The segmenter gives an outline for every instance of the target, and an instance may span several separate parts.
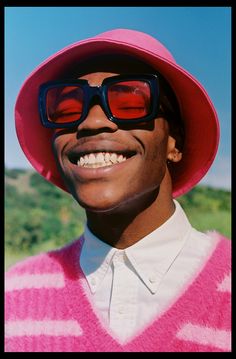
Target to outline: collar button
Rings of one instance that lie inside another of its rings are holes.
[[[157,280],[155,276],[150,276],[149,279],[150,284],[151,283],[155,283]]]
[[[94,286],[96,285],[96,280],[93,276],[91,279],[91,285]]]

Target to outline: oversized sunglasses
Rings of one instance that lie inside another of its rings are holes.
[[[54,81],[48,82],[40,86],[39,93],[39,109],[41,121],[45,127],[54,128],[70,128],[76,126],[85,119],[92,105],[98,100],[101,107],[109,120],[116,123],[134,123],[152,120],[157,116],[159,105],[159,87],[157,75],[152,74],[134,75],[118,75],[105,78],[100,86],[90,86],[85,79]]]

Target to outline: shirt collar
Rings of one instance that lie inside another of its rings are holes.
[[[120,252],[125,254],[140,278],[152,293],[155,293],[163,277],[174,262],[184,245],[192,228],[183,210],[178,202],[174,199],[175,207],[175,212],[167,221],[155,230],[133,245],[123,250],[116,249],[98,239],[86,226],[84,234],[85,240],[82,249],[80,261],[82,269],[85,275],[92,293],[95,293],[102,281],[112,261],[113,255]]]
[[[117,249],[102,241],[95,236],[89,229],[86,224],[84,234],[84,240],[81,253],[80,260],[80,264],[89,285],[91,292],[95,293],[102,281],[106,273],[111,262],[113,256]]]

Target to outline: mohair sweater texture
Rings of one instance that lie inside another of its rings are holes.
[[[79,264],[79,258],[82,240],[81,238],[60,249],[32,257],[14,266],[8,271],[6,276],[5,321],[6,325],[5,334],[5,352],[12,352],[226,352],[231,351],[231,314],[230,273],[231,256],[230,241],[215,232],[212,236],[217,237],[213,248],[203,264],[192,280],[187,283],[177,298],[146,327],[127,342],[121,343],[101,321],[98,314],[85,293],[82,283],[84,276]]]

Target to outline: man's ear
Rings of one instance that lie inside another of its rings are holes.
[[[181,160],[182,156],[182,152],[179,151],[176,147],[176,140],[171,136],[168,137],[167,152],[167,160],[168,160],[172,162],[179,162]]]

